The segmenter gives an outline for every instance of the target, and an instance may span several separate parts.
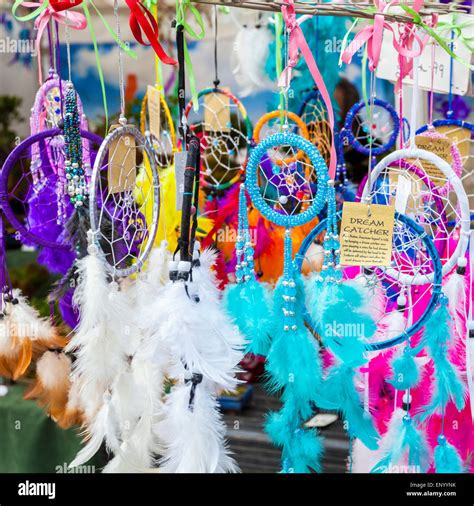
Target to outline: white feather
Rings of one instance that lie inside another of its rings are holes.
[[[118,376],[127,366],[126,344],[130,338],[132,325],[130,317],[130,306],[124,293],[114,290],[108,282],[104,267],[100,259],[95,255],[89,255],[78,262],[79,281],[74,294],[74,304],[79,308],[80,316],[80,324],[65,350],[75,352],[76,358],[74,365],[74,372],[80,376],[82,406],[87,419],[92,419],[102,404],[103,395]]]
[[[161,472],[180,473],[206,473],[237,472],[238,469],[234,461],[228,454],[225,442],[225,425],[217,408],[217,401],[215,397],[208,389],[213,387],[205,380],[196,387],[193,409],[189,410],[191,384],[179,384],[173,387],[171,392],[167,397],[165,406],[166,416],[158,425],[157,429],[162,441],[165,451],[160,468]]]
[[[271,31],[263,26],[259,28],[253,27],[242,27],[237,33],[234,43],[233,59],[234,61],[233,73],[240,88],[240,96],[245,97],[261,90],[269,89],[273,86],[265,71],[264,67],[269,53],[269,46],[273,38]]]
[[[371,470],[380,459],[381,457],[381,453],[380,449],[375,450],[371,450],[366,447],[359,439],[355,438],[353,442],[352,451],[352,473],[358,474],[369,473]]]
[[[466,298],[466,283],[464,275],[459,274],[455,271],[449,278],[444,285],[443,290],[444,295],[448,298],[448,306],[454,322],[454,326],[458,337],[464,337],[463,320],[462,316],[464,312],[463,309]]]

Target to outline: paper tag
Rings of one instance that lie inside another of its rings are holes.
[[[417,147],[433,153],[445,161],[450,165],[452,165],[451,147],[452,143],[449,139],[435,138],[423,135],[417,135],[415,138],[415,143]],[[447,181],[446,177],[440,169],[434,164],[425,160],[417,160],[417,164],[421,165],[421,168],[425,171],[436,186],[441,187],[445,185]],[[415,161],[409,160],[413,163]]]
[[[368,205],[364,203],[350,202],[344,202],[341,226],[341,238],[340,243],[341,249],[340,264],[348,266],[390,266],[391,262],[395,207],[375,204]]]
[[[400,174],[398,178],[396,191],[395,204],[395,211],[401,214],[405,214],[409,197],[412,189],[411,181],[402,174]]]
[[[158,139],[160,138],[161,120],[161,110],[160,91],[156,87],[148,85],[147,90],[147,100],[149,123],[149,131],[154,137]]]
[[[132,190],[135,186],[136,178],[136,148],[135,137],[132,135],[121,135],[112,142],[109,147],[108,180],[108,184],[109,192],[114,193],[118,193]],[[119,125],[111,125],[109,133],[121,126]]]
[[[222,132],[226,132],[230,131],[231,124],[230,111],[230,99],[228,96],[221,93],[210,93],[205,96],[204,121],[204,127],[206,131]]]
[[[431,66],[433,61],[434,76],[433,81],[433,92],[448,94],[450,89],[450,57],[448,53],[430,38],[419,58],[418,70],[419,88],[431,91],[432,85],[432,75]],[[394,82],[398,81],[399,71],[398,60],[398,54],[393,45],[393,34],[388,30],[384,30],[381,55],[377,69],[377,77]],[[471,88],[471,72],[469,68],[455,60],[453,64],[453,94],[462,95],[470,94]],[[453,52],[463,60],[467,62],[471,62],[471,54],[469,48],[458,39],[453,42]],[[455,24],[464,25],[463,32],[465,37],[469,37],[473,27],[467,22],[473,19],[470,15],[456,13]],[[439,16],[439,22],[444,22],[448,24],[454,20],[450,14]],[[438,33],[449,44],[451,34],[449,29]],[[413,79],[408,76],[403,79],[404,84],[413,85]],[[435,46],[435,53],[433,59],[432,52],[433,42]]]
[[[176,210],[181,212],[182,208],[184,188],[184,177],[187,158],[187,153],[188,152],[184,151],[174,153],[175,180],[176,182]]]
[[[440,126],[435,128],[436,131],[447,136],[457,147],[459,151],[463,161],[464,169],[468,170],[470,167],[467,165],[469,157],[470,158],[474,159],[474,156],[470,157],[471,135],[471,130],[457,126],[451,125],[446,125],[444,126]]]

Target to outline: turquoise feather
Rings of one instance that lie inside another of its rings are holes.
[[[321,336],[324,344],[341,360],[346,363],[355,366],[361,365],[366,362],[365,355],[366,350],[365,341],[374,335],[376,328],[376,323],[369,314],[361,311],[365,300],[360,290],[354,286],[346,283],[334,284],[315,280],[309,300],[310,314],[317,326],[318,332]]]
[[[415,387],[419,381],[420,377],[419,368],[413,356],[405,350],[403,354],[394,359],[391,364],[393,371],[392,378],[387,381],[397,390],[406,390]]]
[[[284,282],[280,281],[275,290],[275,302],[273,316],[274,320],[273,343],[267,358],[266,368],[267,376],[267,387],[270,392],[275,393],[284,389],[282,396],[284,402],[291,398],[295,408],[303,419],[309,417],[313,410],[313,403],[318,400],[318,393],[321,389],[322,379],[322,368],[318,343],[311,335],[304,325],[303,304],[296,303],[294,322],[298,327],[297,331],[284,331],[284,323],[283,312],[285,303],[282,295]],[[297,301],[301,300],[304,287],[302,280],[299,276],[295,278],[295,295]]]
[[[440,435],[438,438],[438,445],[434,451],[434,464],[436,473],[463,473],[464,470],[461,457],[456,448],[447,441],[444,435]]]
[[[270,348],[271,341],[270,337],[272,326],[272,321],[270,309],[269,293],[265,286],[254,279],[241,283],[233,284],[226,287],[224,294],[223,302],[227,312],[231,316],[241,332],[245,337],[247,341],[246,353],[251,353],[258,355],[266,356]]]
[[[436,413],[443,412],[449,401],[454,403],[458,411],[462,410],[465,404],[464,389],[457,370],[449,360],[448,353],[448,345],[451,335],[450,322],[451,318],[449,313],[446,297],[441,302],[439,307],[433,314],[427,323],[420,343],[414,352],[417,353],[421,349],[426,346],[433,361],[434,367],[434,390],[429,404],[423,408],[420,417],[422,421]]]
[[[312,471],[321,472],[321,466],[320,462],[323,452],[323,448],[321,439],[315,429],[308,429],[300,427],[300,421],[293,410],[290,402],[283,407],[280,411],[271,413],[267,418],[265,426],[265,430],[274,444],[282,449],[283,473],[308,473]]]
[[[325,398],[318,404],[325,409],[335,409],[342,412],[346,425],[346,429],[351,437],[356,437],[372,451],[378,448],[379,435],[370,416],[364,409],[358,392],[356,391],[354,383],[355,369],[350,365],[340,363],[339,365],[333,366],[324,382],[322,394]]]
[[[427,472],[429,465],[429,451],[423,436],[417,428],[412,418],[406,415],[400,419],[396,419],[389,428],[388,435],[390,446],[385,449],[384,455],[380,461],[372,468],[371,473],[383,473],[388,471],[391,466],[402,465],[405,453],[408,457],[408,465],[421,472]]]

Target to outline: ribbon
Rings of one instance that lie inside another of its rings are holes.
[[[79,5],[84,1],[82,0],[50,0],[50,4],[53,9],[57,12],[59,12],[70,9],[71,8]]]
[[[190,3],[190,0],[176,0],[176,20],[177,26],[183,26],[185,36],[186,34],[198,41],[203,39],[205,35],[204,23],[198,9]],[[199,107],[198,96],[193,68],[186,41],[186,35],[184,38],[184,55],[186,70],[189,82],[193,106],[194,111],[198,111]],[[199,32],[197,33],[189,24],[186,20],[186,16],[188,9],[199,27]]]
[[[23,21],[29,20],[35,18],[34,25],[37,32],[35,46],[38,57],[38,74],[40,85],[43,81],[41,59],[41,39],[44,32],[50,21],[53,20],[60,24],[66,25],[76,30],[82,30],[86,28],[87,24],[86,18],[82,13],[74,12],[66,12],[65,8],[57,12],[49,0],[39,1],[29,1],[17,0],[13,6],[12,13],[18,20]],[[27,8],[36,8],[28,16],[16,17],[16,11],[20,6]]]
[[[334,132],[334,114],[330,97],[321,74],[319,70],[306,40],[303,32],[296,18],[296,13],[293,0],[284,0],[281,9],[286,26],[289,33],[288,52],[289,59],[286,67],[280,76],[278,86],[287,88],[290,85],[293,69],[296,65],[298,55],[300,51],[309,69],[315,83],[325,104],[327,111],[332,134],[329,173],[331,179],[335,178],[337,159],[335,147]]]
[[[400,57],[405,59],[404,72],[402,79],[410,72],[412,67],[408,61],[420,55],[426,43],[414,32],[413,28],[404,24],[404,31],[399,40],[397,40],[393,26],[389,23],[385,21],[384,15],[387,9],[393,5],[398,5],[400,0],[394,0],[388,3],[386,3],[381,0],[374,0],[377,10],[375,15],[373,24],[365,27],[360,30],[342,54],[340,60],[348,65],[351,62],[354,55],[365,43],[366,45],[370,71],[374,72],[378,65],[380,58],[384,29],[393,33],[393,44]],[[422,1],[419,0],[414,3],[415,8],[413,12],[417,12],[422,6]],[[418,46],[416,50],[412,49],[414,40],[416,40]]]
[[[178,62],[168,56],[159,42],[159,30],[157,21],[153,15],[140,0],[125,0],[130,10],[129,25],[136,42],[144,46],[151,46],[160,60],[164,63],[170,65],[174,65]],[[145,42],[142,35],[142,30],[149,42]]]

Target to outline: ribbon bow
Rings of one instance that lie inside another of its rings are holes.
[[[201,40],[204,38],[205,34],[204,22],[198,9],[190,3],[190,0],[176,0],[176,22],[177,26],[182,26],[185,33],[196,40]],[[194,112],[199,109],[198,96],[193,68],[186,41],[186,37],[184,37],[184,55],[186,70],[188,76]],[[189,10],[199,28],[199,32],[196,32],[186,20],[186,15],[188,10]]]
[[[170,65],[174,65],[178,63],[168,56],[159,42],[159,31],[158,24],[153,15],[140,0],[125,0],[130,10],[129,25],[134,36],[138,43],[145,46],[152,46],[159,59],[164,63]],[[149,42],[148,44],[143,40],[142,30]]]
[[[285,88],[289,87],[292,77],[293,69],[296,65],[298,56],[300,51],[304,58],[316,85],[322,97],[325,104],[332,133],[330,162],[329,169],[329,175],[332,180],[335,176],[337,160],[334,139],[334,114],[330,97],[321,74],[319,70],[296,17],[296,13],[293,0],[284,0],[281,10],[285,24],[289,33],[288,52],[288,60],[287,65],[281,74],[278,83],[279,86]]]
[[[424,47],[425,43],[414,31],[412,26],[404,25],[404,30],[399,40],[396,39],[394,29],[392,25],[385,21],[384,14],[390,6],[399,4],[399,0],[394,0],[388,3],[381,0],[375,0],[377,11],[374,17],[374,24],[365,27],[358,32],[345,51],[341,54],[341,61],[347,64],[351,63],[353,55],[365,44],[367,44],[367,53],[369,64],[369,68],[373,73],[378,65],[381,52],[384,30],[388,30],[394,34],[393,44],[400,57],[411,61],[415,57],[420,55]],[[416,0],[414,4],[414,9],[417,13],[423,4],[423,0]],[[409,61],[404,66],[404,74],[401,79],[412,70]],[[410,49],[413,45],[415,39],[418,45],[417,49]]]
[[[31,8],[36,8],[33,12],[25,16],[16,18],[22,21],[26,21],[35,18],[34,26],[37,32],[35,47],[38,57],[38,68],[39,82],[42,83],[41,48],[41,39],[43,34],[51,19],[59,23],[67,26],[76,30],[82,30],[86,28],[87,24],[86,18],[83,13],[73,12],[69,12],[65,9],[69,8],[62,5],[62,9],[58,10],[59,4],[63,4],[66,2],[55,1],[53,7],[53,0],[33,1],[29,1],[17,0],[13,6],[12,12],[15,17],[16,10],[20,7]],[[73,5],[69,1],[69,6]]]

